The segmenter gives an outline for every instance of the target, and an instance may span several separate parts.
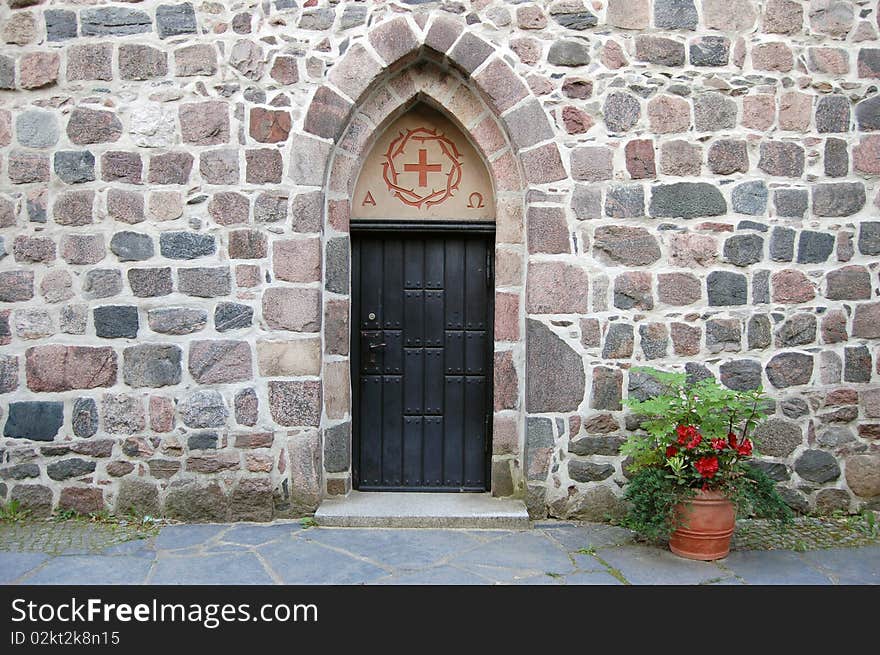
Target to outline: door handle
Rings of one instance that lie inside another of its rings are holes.
[[[380,343],[376,344],[370,344],[368,348],[372,351],[383,349],[385,348],[387,344],[383,343]]]

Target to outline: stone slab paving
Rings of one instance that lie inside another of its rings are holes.
[[[2,552],[0,555],[0,584],[8,584],[12,582],[21,575],[21,572],[27,572],[37,567],[45,562],[50,557],[44,553],[34,552]]]
[[[603,548],[596,551],[596,556],[604,562],[631,584],[644,585],[657,585],[662,584],[683,585],[706,584],[732,575],[713,562],[705,562],[683,559],[667,551],[650,546],[634,545],[628,545],[614,548]]]
[[[731,553],[723,562],[723,567],[744,581],[751,584],[792,585],[827,585],[832,584],[831,578],[805,560],[801,554],[791,551],[740,551]]]
[[[635,542],[631,533],[618,527],[596,524],[539,523],[528,531],[502,530],[403,529],[305,527],[291,520],[266,524],[171,525],[162,528],[157,536],[118,543],[94,539],[88,552],[71,552],[46,547],[58,541],[42,537],[31,544],[0,542],[0,584],[236,584],[420,584],[487,585],[492,584],[603,585],[684,585],[880,584],[880,545],[796,552],[789,550],[740,550],[715,563],[684,560],[663,549]]]
[[[144,583],[166,585],[189,584],[206,585],[217,584],[228,585],[273,584],[278,582],[277,578],[271,576],[260,559],[253,552],[210,553],[198,552],[184,556],[171,554],[160,551]]]
[[[880,547],[861,547],[859,548],[839,548],[808,552],[803,554],[803,559],[816,567],[822,572],[826,572],[833,582],[837,584],[880,584]]]
[[[120,555],[109,556],[81,555],[61,555],[50,559],[27,574],[22,582],[35,585],[122,585],[143,584],[153,564],[149,559]],[[0,571],[4,566],[0,564]]]

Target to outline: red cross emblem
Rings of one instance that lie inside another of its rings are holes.
[[[408,172],[413,171],[418,172],[419,178],[418,186],[423,188],[427,186],[427,172],[439,172],[443,169],[441,164],[429,164],[427,161],[427,149],[419,149],[419,160],[417,164],[404,164],[404,170]]]
[[[453,141],[435,130],[424,127],[420,127],[412,130],[408,129],[400,133],[390,144],[384,156],[383,167],[383,178],[392,194],[406,204],[417,208],[428,207],[439,204],[453,196],[461,181],[461,155]],[[399,177],[405,173],[418,173],[417,184],[407,184]],[[416,149],[408,146],[413,142],[425,147]],[[402,160],[402,171],[397,170]],[[417,157],[417,162],[412,161],[413,156]]]

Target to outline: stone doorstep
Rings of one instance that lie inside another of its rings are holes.
[[[523,501],[509,498],[494,498],[488,493],[352,492],[347,497],[324,499],[313,517],[319,526],[338,527],[431,528],[502,529],[530,529],[530,521]]]

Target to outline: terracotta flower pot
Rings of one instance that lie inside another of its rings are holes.
[[[700,490],[694,498],[676,506],[676,516],[680,526],[670,537],[669,545],[672,552],[681,557],[698,560],[715,560],[728,556],[731,539],[735,525],[735,508],[732,502],[722,493],[715,491],[704,491]]]

